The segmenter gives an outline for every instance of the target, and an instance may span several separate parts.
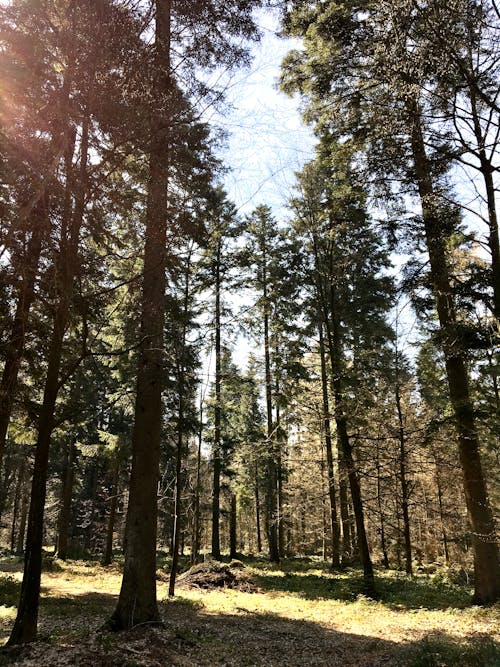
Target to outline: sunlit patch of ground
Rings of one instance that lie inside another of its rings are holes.
[[[39,641],[16,658],[18,665],[80,665],[130,667],[165,665],[264,665],[368,667],[392,665],[406,667],[498,667],[500,663],[500,607],[482,608],[467,606],[470,590],[436,577],[418,576],[411,580],[396,572],[377,572],[380,600],[374,601],[362,596],[362,578],[356,569],[333,574],[318,563],[286,562],[282,568],[272,567],[262,561],[247,562],[246,572],[255,580],[260,592],[223,589],[204,590],[179,586],[175,600],[167,599],[168,579],[165,571],[159,571],[158,591],[164,628],[140,628],[128,633],[115,635],[99,630],[114,609],[122,575],[117,565],[106,568],[86,561],[54,562],[43,575]],[[14,618],[21,574],[11,566],[0,581],[0,639],[6,639]],[[0,664],[6,664],[13,658],[4,657]]]

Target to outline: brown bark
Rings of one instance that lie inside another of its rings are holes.
[[[192,542],[191,563],[193,564],[197,563],[199,559],[200,543],[200,502],[201,480],[201,451],[203,439],[203,397],[200,395],[200,420],[198,438],[195,488],[193,518],[193,533]]]
[[[318,326],[321,369],[322,398],[323,408],[323,424],[325,445],[327,464],[328,486],[328,493],[330,509],[329,515],[330,519],[331,537],[331,552],[332,566],[337,568],[340,564],[340,528],[337,513],[332,442],[330,416],[327,373],[325,354],[325,348],[323,330],[323,325],[320,320]]]
[[[221,352],[221,338],[220,301],[221,279],[220,272],[221,250],[221,241],[218,226],[216,232],[216,253],[214,265],[215,295],[215,391],[214,424],[213,463],[213,486],[212,509],[212,540],[211,553],[214,558],[220,559],[220,493],[221,471]]]
[[[259,476],[258,463],[256,460],[255,465],[255,474],[254,485],[255,505],[256,527],[257,546],[257,550],[259,554],[262,552],[262,545],[260,504],[259,481]]]
[[[50,443],[54,422],[54,415],[57,397],[60,385],[59,380],[64,338],[69,322],[71,311],[73,285],[78,265],[78,243],[85,207],[85,199],[87,188],[87,170],[89,139],[89,119],[88,114],[83,123],[80,150],[80,173],[76,180],[73,176],[72,160],[74,147],[71,141],[65,156],[65,162],[67,179],[57,271],[56,298],[52,336],[49,347],[47,369],[42,406],[39,415],[26,542],[24,569],[20,600],[16,620],[7,644],[12,645],[30,642],[36,639],[42,558],[44,512]],[[74,193],[74,210],[72,211],[71,200]]]
[[[405,570],[407,574],[412,575],[412,551],[409,512],[409,488],[407,478],[407,470],[406,462],[407,458],[406,449],[406,441],[404,427],[404,421],[401,403],[400,389],[397,379],[395,393],[398,421],[399,457],[399,474],[401,487],[404,542],[405,548]]]
[[[169,118],[155,116],[151,121],[151,136],[142,293],[141,336],[136,387],[135,417],[132,440],[132,463],[129,500],[125,533],[125,558],[123,578],[117,606],[109,622],[109,627],[115,630],[130,628],[139,624],[160,622],[156,593],[157,484],[158,486],[162,411],[163,365],[164,356],[163,335],[165,311],[166,227],[168,207],[168,190]],[[171,2],[156,0],[156,13],[154,92],[158,97],[168,94],[170,87],[170,18]]]
[[[454,412],[458,438],[459,459],[461,464],[467,508],[473,533],[475,573],[475,584],[474,601],[479,604],[495,602],[500,596],[500,568],[494,521],[489,502],[481,461],[479,444],[470,392],[464,352],[456,324],[457,319],[449,273],[444,239],[441,230],[440,214],[424,143],[418,106],[414,104],[409,110],[412,118],[411,144],[416,178],[422,207],[423,222],[430,265],[433,290],[437,308],[451,402]]]
[[[235,559],[237,556],[237,501],[236,494],[232,493],[231,495],[230,510],[230,524],[229,528],[230,556],[231,559]]]
[[[35,285],[42,245],[42,240],[47,231],[48,223],[48,198],[44,197],[39,200],[31,214],[32,230],[28,243],[25,256],[22,263],[22,272],[17,291],[17,305],[9,341],[7,345],[5,363],[0,385],[0,468],[1,468],[9,424],[21,361],[24,351],[26,327],[30,309],[35,297]]]
[[[58,520],[57,548],[56,553],[58,558],[62,560],[66,560],[68,556],[68,545],[72,495],[73,491],[74,475],[74,470],[76,455],[76,449],[72,440],[67,445],[63,470],[62,490],[60,503],[61,503]]]
[[[117,455],[113,463],[112,481],[111,490],[110,506],[106,530],[106,536],[104,553],[103,554],[102,565],[106,566],[111,564],[113,560],[113,541],[116,517],[118,503],[119,483],[120,463]]]

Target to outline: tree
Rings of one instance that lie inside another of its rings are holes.
[[[434,87],[433,71],[428,65],[426,48],[419,39],[418,7],[414,4],[374,3],[360,7],[354,2],[344,5],[333,3],[326,7],[319,3],[304,7],[295,2],[287,15],[289,33],[298,35],[308,33],[304,53],[295,52],[287,59],[285,84],[290,90],[299,89],[311,100],[309,114],[319,127],[332,127],[339,138],[356,137],[361,141],[360,152],[374,172],[384,179],[395,176],[413,187],[422,209],[421,227],[430,263],[432,289],[440,323],[442,347],[446,356],[447,379],[457,427],[459,457],[462,469],[467,506],[474,532],[476,583],[474,601],[482,603],[494,601],[499,595],[499,562],[492,515],[483,474],[473,406],[471,401],[464,349],[458,329],[455,300],[450,275],[447,243],[458,221],[457,211],[449,205],[443,178],[449,167],[449,158],[436,151],[429,153],[426,143],[432,119],[425,116],[429,106],[427,87]],[[334,108],[335,117],[327,110]]]

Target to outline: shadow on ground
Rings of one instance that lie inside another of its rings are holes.
[[[396,574],[391,578],[374,575],[378,601],[393,609],[411,610],[420,608],[440,610],[452,608],[461,608],[470,604],[471,592],[468,588],[443,581],[433,580],[429,577],[421,576],[411,578],[404,575]],[[364,584],[362,573],[358,570],[341,571],[337,573],[330,571],[323,574],[289,570],[283,573],[264,570],[256,575],[256,582],[264,591],[278,591],[294,593],[307,599],[332,599],[348,602],[354,602],[363,594]]]
[[[210,614],[205,612],[202,604],[180,598],[160,604],[164,627],[141,627],[125,633],[112,634],[101,629],[114,607],[116,597],[108,594],[92,593],[71,597],[49,596],[42,599],[40,614],[40,640],[17,653],[0,653],[0,665],[48,666],[97,667],[164,667],[171,664],[190,667],[219,665],[241,667],[261,666],[272,667],[342,666],[348,667],[496,667],[500,662],[500,645],[482,635],[466,639],[459,639],[435,632],[422,640],[401,644],[389,640],[331,629],[310,621],[292,620],[273,614],[249,613],[242,610],[241,614]]]

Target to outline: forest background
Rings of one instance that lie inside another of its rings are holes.
[[[497,210],[499,12],[494,0],[334,2],[241,2],[126,1],[38,2],[18,0],[2,4],[1,149],[2,153],[0,286],[3,372],[0,385],[1,539],[6,552],[23,556],[24,570],[10,647],[36,638],[43,556],[49,549],[58,560],[100,558],[105,565],[124,554],[122,588],[108,628],[118,630],[159,621],[156,580],[157,551],[168,553],[172,596],[181,563],[256,553],[276,564],[295,556],[320,557],[335,570],[360,565],[363,595],[380,597],[373,566],[414,572],[438,568],[473,590],[474,604],[495,604],[500,592],[498,548],[494,514],[498,507],[500,258]],[[250,45],[259,38],[258,20],[269,30],[278,17],[283,38],[282,91],[298,97],[308,131],[279,114],[272,119],[285,129],[278,146],[262,145],[254,111],[230,115],[233,123],[251,127],[252,153],[222,135],[236,67],[251,63]],[[280,199],[268,187],[280,174],[289,188]],[[245,336],[249,350],[244,368],[235,361]],[[306,155],[290,164],[297,145]]]

